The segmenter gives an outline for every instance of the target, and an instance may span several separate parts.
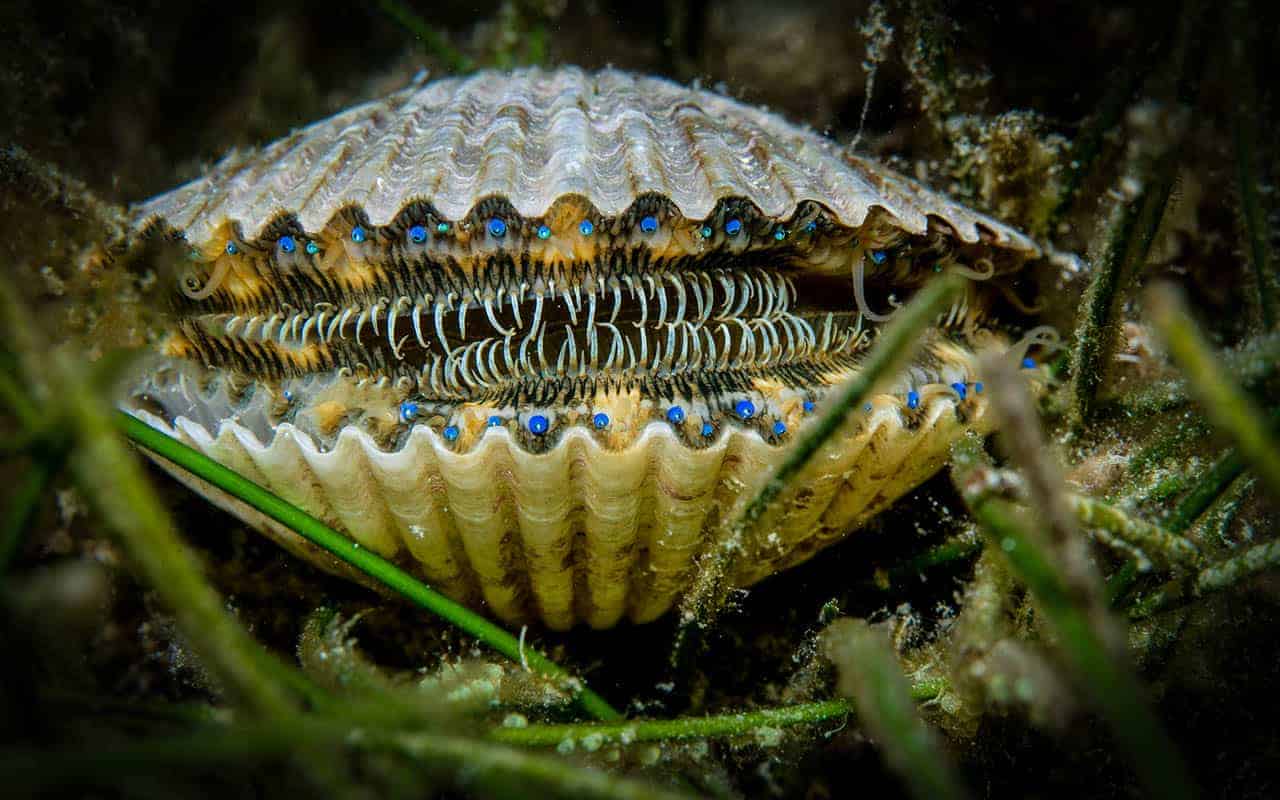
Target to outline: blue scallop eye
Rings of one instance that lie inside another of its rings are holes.
[[[714,232],[713,228],[707,225],[701,226],[700,233],[703,239],[709,239],[713,236]]]
[[[756,409],[753,403],[749,400],[744,399],[737,402],[734,408],[736,414],[743,420],[747,420],[754,416]]]
[[[446,441],[453,442],[458,438],[460,432],[457,426],[453,425],[449,425],[444,428],[442,432],[443,437]]]
[[[1028,356],[1021,361],[1023,369],[1032,369],[1036,367],[1036,362],[1032,357]]]
[[[873,250],[870,255],[873,262],[878,265],[883,264],[887,258],[887,253],[882,250]]]
[[[786,433],[787,427],[784,422],[779,420],[774,423],[772,430],[775,436],[780,436]]]
[[[426,228],[420,225],[415,225],[409,229],[408,234],[410,241],[416,244],[421,244],[425,242],[427,238],[427,233]]]
[[[610,419],[608,415],[600,411],[593,416],[593,424],[596,429],[601,430],[607,428],[610,422]]]
[[[657,218],[651,215],[649,215],[642,218],[639,226],[641,231],[645,233],[652,233],[658,230],[659,224]]]
[[[678,406],[674,406],[669,408],[666,415],[667,420],[674,425],[678,425],[684,422],[686,416],[682,407]]]
[[[549,421],[545,415],[535,414],[528,419],[527,427],[532,434],[541,436],[549,430]]]
[[[708,422],[704,422],[701,429],[701,435],[708,438],[714,435],[715,429],[712,423]]]
[[[914,390],[907,391],[907,397],[906,404],[909,409],[914,410],[918,408],[920,403],[920,398],[918,392]]]
[[[491,218],[487,224],[487,228],[490,235],[496,238],[500,238],[506,235],[507,229],[506,223],[501,218]]]
[[[235,255],[239,253],[239,249],[236,243],[232,241],[227,241],[224,250],[227,255]]]
[[[280,250],[286,254],[293,253],[296,249],[296,243],[292,236],[281,236],[278,242]]]
[[[351,240],[356,243],[362,243],[366,241],[367,237],[367,231],[362,227],[358,225],[352,228],[350,236]]]
[[[315,241],[308,241],[305,246],[305,250],[307,254],[312,255],[318,254],[320,249],[318,245]]]
[[[814,233],[817,229],[817,221],[809,221],[804,228],[805,232],[810,234]]]
[[[539,239],[545,240],[550,238],[552,232],[550,228],[545,225],[541,225],[537,230],[537,235]]]
[[[805,413],[811,413],[815,410],[815,405],[813,401],[809,400],[805,400],[803,403],[803,409]]]
[[[487,422],[488,427],[498,427],[502,426],[503,422],[502,417],[495,415],[488,417]]]
[[[975,393],[979,394],[983,393],[985,387],[983,382],[976,382],[973,386]]]
[[[401,403],[399,411],[399,415],[402,422],[407,422],[417,416],[419,409],[417,402],[406,401]]]
[[[742,223],[738,218],[734,218],[727,221],[725,225],[725,232],[731,236],[735,236],[741,232],[742,228]]]
[[[777,241],[781,241],[785,240],[788,235],[786,230],[780,228],[774,232],[774,239]]]
[[[594,224],[589,220],[583,219],[579,226],[580,233],[584,236],[590,236],[594,231]]]
[[[448,222],[439,222],[436,226],[436,230],[438,234],[446,234],[450,231],[450,226]]]
[[[871,412],[873,409],[873,404],[870,402],[866,402],[863,407],[864,412]]]
[[[961,401],[965,400],[967,394],[967,390],[965,384],[960,382],[951,383],[951,388],[955,391]]]

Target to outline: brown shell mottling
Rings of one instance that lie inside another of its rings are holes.
[[[641,195],[655,192],[669,199],[687,219],[706,219],[723,197],[749,198],[767,217],[785,218],[803,201],[819,202],[847,227],[861,226],[872,207],[881,206],[905,232],[924,233],[931,215],[952,228],[958,238],[1038,255],[1038,247],[1022,234],[870,161],[853,155],[822,135],[721,95],[661,79],[612,70],[590,73],[576,68],[482,73],[413,86],[301,129],[253,154],[232,154],[202,178],[137,206],[134,219],[140,228],[161,219],[202,248],[227,221],[236,225],[243,237],[255,240],[274,219],[292,213],[306,232],[317,233],[344,207],[360,207],[372,225],[388,225],[409,202],[426,199],[447,219],[462,219],[480,199],[502,195],[525,217],[541,217],[559,197],[581,194],[605,216],[621,214]]]

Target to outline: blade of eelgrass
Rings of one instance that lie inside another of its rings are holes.
[[[445,37],[430,26],[415,12],[400,0],[377,0],[378,7],[389,17],[402,26],[421,41],[425,50],[441,60],[450,69],[455,72],[467,72],[475,68],[472,60],[452,46]]]
[[[285,689],[260,668],[265,653],[228,613],[220,596],[205,582],[194,556],[180,543],[168,515],[144,477],[138,464],[111,428],[110,419],[95,389],[89,383],[80,364],[65,352],[50,354],[37,346],[36,326],[8,283],[0,279],[0,324],[13,348],[15,372],[33,386],[36,369],[48,388],[48,407],[42,409],[46,418],[61,420],[70,446],[68,463],[80,487],[114,533],[131,562],[175,616],[179,631],[231,700],[261,717],[280,716],[291,711],[294,702]]]
[[[364,573],[411,602],[451,623],[511,659],[528,664],[530,669],[547,675],[570,678],[568,672],[534,649],[522,646],[517,638],[486,618],[427,586],[396,566],[328,527],[305,512],[231,470],[124,412],[116,412],[117,426],[129,439],[209,483],[227,492]],[[597,694],[584,687],[577,696],[580,706],[593,717],[604,720],[622,719],[622,715]]]
[[[1071,360],[1071,417],[1077,426],[1092,419],[1097,408],[1097,393],[1105,380],[1119,333],[1119,310],[1143,267],[1164,215],[1177,176],[1182,140],[1200,79],[1207,39],[1203,32],[1210,8],[1204,0],[1184,0],[1177,16],[1177,29],[1168,59],[1170,69],[1158,78],[1167,84],[1156,93],[1169,101],[1171,112],[1167,129],[1147,139],[1135,139],[1125,182],[1135,182],[1142,189],[1130,200],[1121,200],[1113,210],[1105,229],[1102,253],[1084,297],[1074,337],[1075,344]]]
[[[51,454],[33,461],[15,490],[6,499],[6,508],[0,530],[0,577],[4,573],[21,546],[23,534],[37,509],[47,486],[57,471],[60,460]]]
[[[894,655],[885,632],[871,628],[863,619],[844,618],[833,622],[824,635],[827,654],[838,668],[840,693],[853,699],[861,723],[868,730],[888,765],[897,773],[915,797],[925,799],[966,797],[967,793],[935,734],[920,718],[901,667]]]
[[[735,527],[745,531],[754,525],[831,436],[838,432],[879,382],[890,376],[908,359],[920,342],[919,334],[963,285],[963,279],[948,276],[927,285],[913,301],[900,311],[886,328],[854,377],[837,392],[834,402],[810,425],[804,430],[804,434],[789,451],[785,460],[746,508]]]
[[[982,551],[982,540],[970,532],[966,532],[948,538],[943,541],[909,557],[877,574],[865,583],[881,591],[889,591],[898,587],[897,582],[914,578],[923,579],[923,573],[937,567],[967,560],[975,556]]]
[[[1269,433],[1266,418],[1253,402],[1233,383],[1220,366],[1216,355],[1204,340],[1190,316],[1181,294],[1172,285],[1162,284],[1152,288],[1148,295],[1148,307],[1172,359],[1188,377],[1192,391],[1210,420],[1234,439],[1240,455],[1269,489],[1272,497],[1280,497],[1280,447]]]
[[[1244,470],[1244,464],[1239,455],[1233,450],[1227,450],[1195,484],[1170,515],[1164,525],[1165,529],[1176,534],[1185,533],[1193,524]]]
[[[37,408],[21,389],[15,371],[17,366],[6,352],[0,360],[0,385],[0,402],[7,406],[17,418],[19,423],[29,430],[38,426],[41,418]]]
[[[1244,470],[1243,462],[1234,450],[1229,450],[1198,478],[1193,486],[1164,521],[1162,528],[1173,535],[1183,535],[1193,524]],[[1136,561],[1128,560],[1107,579],[1107,602],[1114,607],[1126,605],[1126,595],[1138,579],[1139,571]]]
[[[1122,202],[1114,211],[1106,229],[1106,245],[1084,296],[1080,319],[1074,335],[1075,345],[1071,361],[1070,392],[1073,418],[1079,423],[1089,420],[1095,412],[1097,393],[1106,378],[1108,365],[1114,352],[1119,329],[1117,316],[1131,286],[1142,268],[1163,216],[1176,177],[1177,157],[1167,152],[1150,169],[1145,190],[1131,202]]]
[[[1232,29],[1227,46],[1230,57],[1233,79],[1227,83],[1234,100],[1231,118],[1240,213],[1247,254],[1255,278],[1260,318],[1266,330],[1274,329],[1276,322],[1275,278],[1270,269],[1267,244],[1270,240],[1266,220],[1259,198],[1257,174],[1256,126],[1260,118],[1256,112],[1255,64],[1249,51],[1249,32],[1245,26],[1250,24],[1251,15],[1248,4],[1236,0],[1228,12]]]
[[[1103,584],[1087,548],[1061,474],[1061,467],[1047,444],[1031,396],[1007,360],[986,356],[980,360],[999,428],[998,441],[1019,468],[1031,513],[993,495],[990,469],[982,461],[980,448],[971,440],[956,448],[957,462],[952,474],[967,503],[992,544],[998,544],[1015,575],[1028,587],[1045,619],[1057,634],[1059,649],[1074,671],[1074,676],[1099,712],[1108,719],[1151,795],[1160,797],[1187,796],[1167,794],[1165,780],[1182,781],[1185,771],[1171,742],[1141,698],[1139,681],[1128,662],[1123,629],[1109,612]]]
[[[1187,579],[1178,579],[1169,582],[1143,597],[1129,612],[1130,618],[1136,620],[1144,619],[1166,610],[1183,605],[1193,600],[1231,588],[1251,576],[1280,567],[1280,540],[1273,540],[1252,547],[1236,555],[1213,564]]]
[[[989,388],[989,400],[997,426],[997,442],[1018,468],[1027,501],[1041,527],[1043,539],[1041,543],[1053,560],[1059,578],[1067,585],[1080,611],[1084,613],[1100,640],[1113,650],[1120,650],[1121,633],[1108,614],[1102,584],[1066,489],[1060,465],[1046,441],[1035,404],[1015,366],[995,353],[984,353],[978,362]]]
[[[1128,752],[1150,797],[1171,798],[1191,798],[1197,794],[1171,740],[1143,700],[1142,686],[1128,667],[1117,662],[1094,630],[1085,612],[1077,606],[1073,593],[1059,573],[1051,555],[1043,549],[1015,504],[996,498],[969,498],[971,509],[994,544],[1004,553],[1011,568],[1036,598],[1037,606],[1056,632],[1060,651],[1065,655],[1100,714],[1109,721],[1118,739]]]
[[[1200,566],[1203,560],[1200,551],[1192,541],[1170,530],[1146,521],[1116,506],[1082,495],[1070,494],[1068,502],[1075,513],[1078,522],[1087,528],[1105,532],[1127,545],[1138,549],[1160,568],[1179,567],[1187,568]]]
[[[556,747],[567,741],[579,743],[620,743],[749,737],[764,729],[814,724],[841,719],[855,712],[852,703],[844,698],[781,707],[666,720],[639,720],[620,722],[552,724],[533,724],[522,727],[500,727],[489,732],[489,739],[507,744],[537,747]],[[933,699],[947,690],[945,681],[935,679],[920,681],[910,686],[910,698],[917,703]]]
[[[79,484],[119,538],[131,560],[176,617],[180,631],[226,692],[262,715],[277,716],[288,713],[293,703],[284,688],[261,669],[260,647],[230,616],[221,597],[205,582],[195,558],[180,541],[164,508],[153,492],[135,458],[113,432],[107,411],[99,406],[99,399],[72,377],[76,367],[67,358],[57,358],[55,386],[66,400],[69,422],[76,430],[76,443],[69,462]]]
[[[124,778],[205,773],[238,765],[249,766],[293,756],[305,757],[308,763],[334,757],[334,747],[369,752],[399,752],[434,774],[443,772],[458,789],[511,798],[537,797],[596,798],[603,800],[673,800],[681,795],[630,779],[478,739],[453,737],[428,730],[406,731],[354,726],[348,721],[312,715],[294,715],[278,720],[209,727],[162,739],[52,752],[34,749],[0,754],[0,770],[7,792],[87,785],[116,787]]]
[[[818,412],[817,418],[804,427],[782,463],[728,529],[727,535],[709,553],[699,575],[681,603],[682,623],[673,646],[672,663],[687,666],[693,650],[691,643],[696,637],[695,627],[708,625],[723,603],[732,561],[743,538],[828,440],[844,427],[850,417],[875,387],[911,356],[920,342],[920,334],[964,284],[964,278],[947,275],[926,285],[913,300],[897,312],[877,340],[853,377],[834,393],[834,399]]]

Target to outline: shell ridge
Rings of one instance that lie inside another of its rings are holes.
[[[359,206],[374,225],[387,225],[412,199],[425,198],[450,219],[462,219],[484,195],[502,194],[525,216],[541,216],[565,193],[582,194],[606,216],[625,210],[631,193],[659,192],[690,218],[706,218],[719,195],[749,197],[765,214],[776,217],[794,209],[800,197],[822,202],[842,225],[858,227],[865,218],[872,198],[913,233],[925,230],[927,213],[947,221],[964,241],[977,242],[983,230],[999,245],[1037,253],[1034,243],[995,220],[969,211],[941,195],[839,148],[826,137],[728,97],[662,80],[608,70],[593,74],[570,68],[553,71],[486,72],[409,87],[300,129],[251,156],[223,159],[205,176],[137,207],[134,219],[162,218],[201,247],[223,223],[235,223],[249,238],[258,238],[276,211],[291,211],[307,231],[316,231],[347,207]]]
[[[509,622],[519,622],[523,618],[525,603],[521,601],[532,596],[524,555],[508,545],[518,537],[507,536],[511,529],[504,524],[503,503],[505,487],[493,480],[486,466],[496,454],[488,449],[475,456],[441,459],[442,451],[433,430],[420,428],[437,461],[450,515],[454,521],[463,556],[476,580],[479,593],[495,614]]]
[[[298,448],[316,480],[323,486],[331,508],[348,534],[360,544],[387,558],[393,558],[403,546],[396,532],[389,505],[381,494],[373,475],[373,467],[365,457],[361,438],[351,435],[352,427],[341,430],[333,447],[323,450],[312,447]]]
[[[369,187],[365,198],[357,203],[372,212],[378,200],[378,195],[384,181],[390,184],[401,183],[401,189],[395,193],[404,196],[406,191],[405,180],[415,173],[409,169],[395,169],[394,165],[414,138],[403,135],[383,135],[377,144],[366,156],[359,170],[352,175],[348,182],[355,187],[362,183]],[[418,126],[418,114],[421,110],[421,98],[411,94],[401,105],[398,129],[402,134],[415,130]]]
[[[221,442],[228,438],[235,442],[253,464],[264,481],[264,487],[292,504],[308,510],[311,514],[332,527],[341,527],[340,518],[320,487],[324,485],[314,473],[308,461],[307,452],[318,453],[318,448],[309,435],[288,423],[278,426],[270,446],[263,446],[253,432],[233,420],[220,427],[216,442]]]
[[[423,563],[429,577],[437,581],[446,592],[452,587],[460,598],[474,598],[481,594],[480,582],[467,557],[454,519],[448,511],[447,491],[434,488],[444,486],[445,480],[424,426],[415,426],[410,432],[406,446],[394,451],[382,451],[370,437],[365,437],[363,443],[371,461],[375,464],[387,498],[401,495],[401,507],[391,509],[405,524],[405,546]]]

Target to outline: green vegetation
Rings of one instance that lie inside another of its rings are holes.
[[[12,793],[105,789],[138,796],[181,796],[190,790],[416,798],[433,793],[614,798],[728,796],[773,780],[793,791],[795,771],[836,753],[842,766],[864,734],[894,777],[918,797],[959,797],[984,791],[973,779],[991,729],[1067,731],[1054,749],[1116,764],[1152,797],[1194,797],[1205,754],[1174,742],[1161,724],[1165,666],[1181,646],[1212,653],[1239,620],[1220,610],[1249,596],[1251,579],[1280,569],[1275,499],[1280,496],[1277,385],[1280,344],[1266,122],[1261,39],[1249,31],[1254,5],[1193,3],[1153,21],[1076,127],[1061,125],[1058,141],[980,101],[989,76],[967,51],[965,23],[931,0],[918,0],[909,21],[882,3],[866,28],[879,77],[865,100],[865,147],[908,140],[900,130],[874,131],[896,46],[933,147],[928,178],[998,209],[1020,209],[1016,224],[1043,234],[1056,249],[1093,252],[1084,275],[1038,274],[1039,291],[1074,328],[1069,355],[1037,373],[1038,397],[1027,392],[1025,375],[997,356],[982,363],[997,436],[958,445],[950,473],[879,522],[875,544],[850,541],[821,581],[822,607],[750,605],[726,581],[741,541],[763,523],[879,383],[893,376],[961,282],[931,281],[880,335],[859,373],[796,440],[785,463],[721,533],[671,629],[678,670],[636,678],[630,634],[583,632],[564,637],[504,630],[259,486],[111,406],[119,361],[100,343],[62,334],[76,322],[146,305],[131,288],[156,281],[134,252],[108,248],[62,270],[60,282],[90,287],[69,299],[26,273],[0,276],[0,557],[0,641],[9,655],[1,698],[10,729],[0,773]],[[295,625],[273,627],[270,609],[254,608],[253,575],[225,577],[146,470],[142,450],[228,493],[359,571],[383,591],[336,608],[309,596]],[[456,71],[556,61],[566,20],[554,3],[508,2],[466,35],[422,14],[425,4],[379,0],[362,21],[400,34],[430,66]],[[119,623],[97,620],[87,633],[63,622],[41,586],[80,587],[56,572],[68,563],[102,565],[121,572],[137,626],[116,635],[160,644],[109,674],[143,675],[116,699],[84,676],[83,658],[50,659],[68,640],[80,647]],[[60,265],[122,229],[124,213],[21,150],[0,152],[0,172],[35,209],[15,252],[55,253],[33,260]],[[700,71],[696,49],[711,21],[674,2],[660,30],[682,32],[674,45],[690,75]],[[1200,112],[1199,76],[1213,68],[1237,74],[1222,121]],[[1038,197],[990,178],[1002,163],[1054,161]],[[406,622],[384,641],[355,639],[385,609]],[[430,647],[440,663],[404,663],[404,642]],[[1106,723],[1076,737],[1081,714]],[[1220,196],[1235,205],[1194,214]]]

